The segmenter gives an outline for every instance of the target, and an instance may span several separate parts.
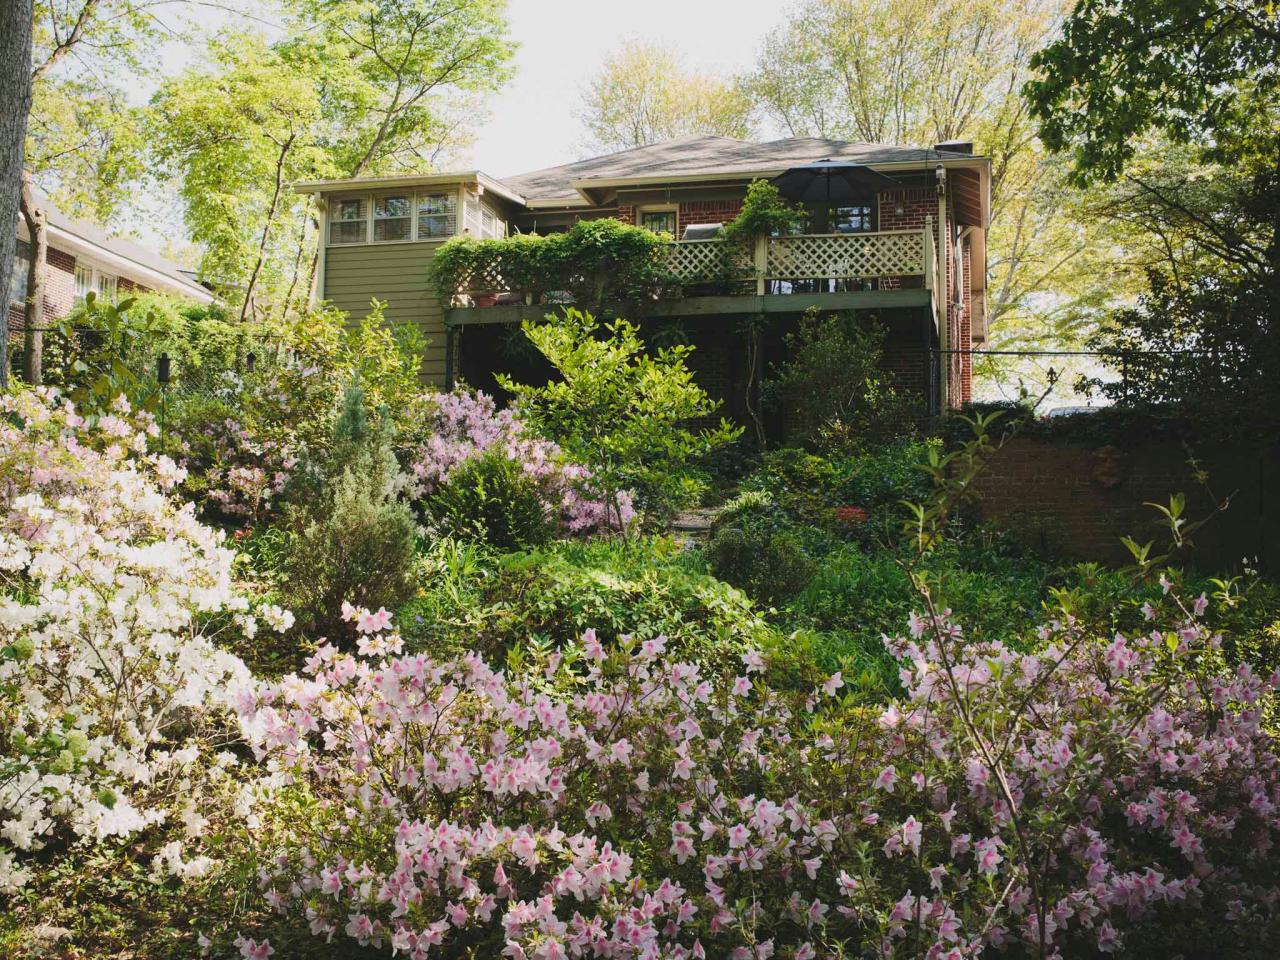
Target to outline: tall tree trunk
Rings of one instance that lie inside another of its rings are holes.
[[[16,244],[16,226],[19,208],[27,120],[31,104],[31,54],[33,11],[33,0],[5,0],[0,6],[0,388],[7,387],[9,375],[9,349],[8,322],[10,287]]]
[[[38,205],[33,178],[29,172],[23,170],[21,193],[21,212],[26,224],[30,241],[30,255],[28,263],[28,288],[24,316],[23,378],[29,385],[36,386],[42,384],[42,337],[44,325],[44,290],[47,271],[47,212],[43,206]]]
[[[298,235],[297,248],[290,284],[282,306],[281,319],[287,319],[293,304],[293,299],[301,273],[303,259],[306,251],[306,238],[308,225],[311,219],[310,214],[304,212],[302,218],[302,224]]]
[[[278,208],[284,180],[283,169],[287,156],[295,140],[295,135],[291,134],[280,147],[275,173],[274,188],[266,220],[261,235],[257,259],[247,285],[245,296],[240,315],[240,322],[244,321],[251,306],[255,286],[266,257],[266,248]]]

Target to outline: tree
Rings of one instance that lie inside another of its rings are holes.
[[[70,214],[106,224],[128,205],[132,190],[145,173],[145,145],[140,136],[140,108],[128,105],[132,86],[154,74],[162,60],[151,53],[163,44],[190,41],[203,32],[195,15],[197,5],[185,0],[36,0],[33,13],[32,102],[28,126],[27,165],[41,186]],[[217,6],[217,0],[199,6]]]
[[[273,309],[288,310],[297,291],[308,291],[316,263],[316,232],[308,202],[292,193],[288,184],[301,179],[351,177],[407,169],[420,172],[469,129],[456,109],[503,82],[512,47],[505,37],[504,5],[496,0],[460,5],[434,0],[381,0],[371,5],[342,0],[299,0],[287,7],[286,35],[272,43],[244,33],[231,33],[212,42],[208,65],[192,69],[163,85],[153,99],[151,130],[156,165],[178,183],[191,236],[205,248],[202,269],[240,300],[242,316]]]
[[[17,220],[22,177],[26,121],[31,99],[31,36],[32,0],[13,0],[0,9],[0,225],[6,225],[0,232],[0,308],[4,311],[0,316],[0,388],[8,386],[9,348],[7,314],[17,239],[11,227]]]
[[[692,135],[713,135],[742,138],[753,135],[752,103],[738,83],[714,75],[687,70],[674,52],[655,43],[631,40],[612,53],[584,92],[578,116],[586,128],[592,152],[612,152]]]
[[[519,384],[502,375],[498,383],[515,396],[517,410],[531,427],[560,446],[569,459],[590,469],[592,492],[612,508],[608,525],[623,527],[620,496],[627,490],[635,491],[642,507],[660,515],[683,505],[700,490],[690,462],[737,437],[742,431],[722,420],[718,425],[694,430],[688,422],[711,417],[720,405],[695,383],[685,363],[693,348],[684,344],[648,352],[635,326],[621,319],[603,325],[588,313],[567,308],[563,314],[544,323],[524,322],[524,334],[555,369],[559,378],[542,386]]]
[[[1070,150],[1078,179],[1115,178],[1146,144],[1145,135],[1156,131],[1178,142],[1212,143],[1228,151],[1242,139],[1251,141],[1258,130],[1257,109],[1273,116],[1280,77],[1280,10],[1274,4],[1201,0],[1082,0],[1066,21],[1059,38],[1036,55],[1032,64],[1043,74],[1026,87],[1043,139],[1053,150]]]
[[[42,366],[44,314],[44,292],[47,252],[47,209],[36,199],[36,192],[31,174],[23,170],[21,185],[21,212],[27,228],[29,240],[29,251],[27,269],[27,295],[24,312],[23,378],[29,385],[40,385],[42,381]]]
[[[924,146],[951,139],[973,140],[977,152],[992,159],[992,190],[988,245],[988,326],[1011,348],[1036,348],[1052,338],[1058,345],[1078,343],[1097,321],[1097,304],[1108,299],[1100,281],[1115,270],[1099,271],[1095,262],[1112,249],[1102,224],[1084,224],[1061,164],[1041,146],[1022,88],[1031,77],[1031,57],[1052,35],[1063,5],[1062,0],[942,0],[799,0],[786,25],[770,36],[745,84],[766,120],[783,134]],[[998,381],[1015,366],[1006,358],[987,358],[978,368]]]
[[[204,248],[203,273],[227,286],[240,285],[241,319],[248,315],[260,286],[275,293],[281,289],[300,220],[306,215],[305,202],[288,189],[292,181],[337,173],[322,141],[327,132],[320,88],[323,82],[317,59],[290,46],[273,47],[252,36],[241,34],[219,38],[210,48],[211,69],[195,69],[165,84],[154,97],[154,142],[159,164],[177,181],[191,238]]]
[[[1123,225],[1148,274],[1147,289],[1135,305],[1115,312],[1094,342],[1129,371],[1128,382],[1106,389],[1117,398],[1148,401],[1177,400],[1198,411],[1272,410],[1279,401],[1280,359],[1273,347],[1280,288],[1280,13],[1272,5],[1214,5],[1196,0],[1122,0],[1104,5],[1086,0],[1067,19],[1061,37],[1034,58],[1042,73],[1026,89],[1044,141],[1069,159],[1074,181],[1091,184],[1097,215]]]

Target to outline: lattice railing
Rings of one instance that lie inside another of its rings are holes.
[[[700,283],[723,279],[740,279],[752,275],[749,253],[718,239],[676,241],[667,245],[665,256],[665,270],[672,280],[681,283]]]
[[[801,235],[769,238],[764,276],[769,280],[844,279],[915,276],[924,274],[925,249],[923,231],[911,231],[853,234]]]

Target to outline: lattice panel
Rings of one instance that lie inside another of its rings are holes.
[[[736,277],[744,275],[746,271],[743,264],[737,263],[727,253],[727,247],[723,240],[700,240],[678,241],[667,245],[665,265],[667,272],[675,281],[689,283],[705,282],[728,276]]]
[[[790,280],[822,278],[841,279],[920,275],[924,273],[924,247],[922,231],[864,234],[809,235],[769,238],[766,273],[766,279]]]

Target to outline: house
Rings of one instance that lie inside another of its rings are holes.
[[[302,183],[295,189],[314,195],[321,213],[322,233],[316,296],[352,314],[366,313],[372,297],[385,302],[388,319],[419,324],[431,340],[424,375],[444,387],[460,377],[474,386],[490,386],[495,369],[519,374],[523,359],[511,333],[515,324],[555,309],[543,303],[511,302],[497,277],[488,296],[470,290],[443,296],[428,281],[428,266],[442,242],[458,235],[500,237],[513,232],[547,234],[565,230],[580,219],[614,218],[672,235],[665,253],[668,272],[684,284],[679,292],[619,305],[618,313],[636,322],[676,324],[695,348],[691,365],[703,386],[726,401],[727,412],[741,419],[760,368],[782,357],[786,331],[808,307],[873,314],[888,330],[885,365],[903,389],[914,391],[930,411],[962,404],[971,397],[970,350],[986,338],[986,229],[989,217],[990,163],[964,143],[944,143],[925,149],[802,138],[755,143],[717,136],[698,136],[633,149],[501,179],[476,171]],[[857,168],[874,187],[837,203],[807,202],[809,224],[794,234],[761,239],[739,282],[727,289],[706,282],[723,275],[723,241],[714,227],[734,219],[752,180],[776,178],[797,167],[829,160],[834,166]],[[763,316],[767,333],[749,359],[743,320]]]
[[[193,272],[130,240],[113,238],[102,228],[69,218],[46,199],[40,198],[47,217],[47,249],[44,294],[44,316],[46,321],[66,317],[89,290],[109,300],[133,291],[164,292],[201,304],[213,303],[215,295],[197,281]],[[17,228],[18,240],[9,297],[8,322],[11,330],[22,330],[28,286],[28,267],[32,249],[24,221],[20,216]]]

